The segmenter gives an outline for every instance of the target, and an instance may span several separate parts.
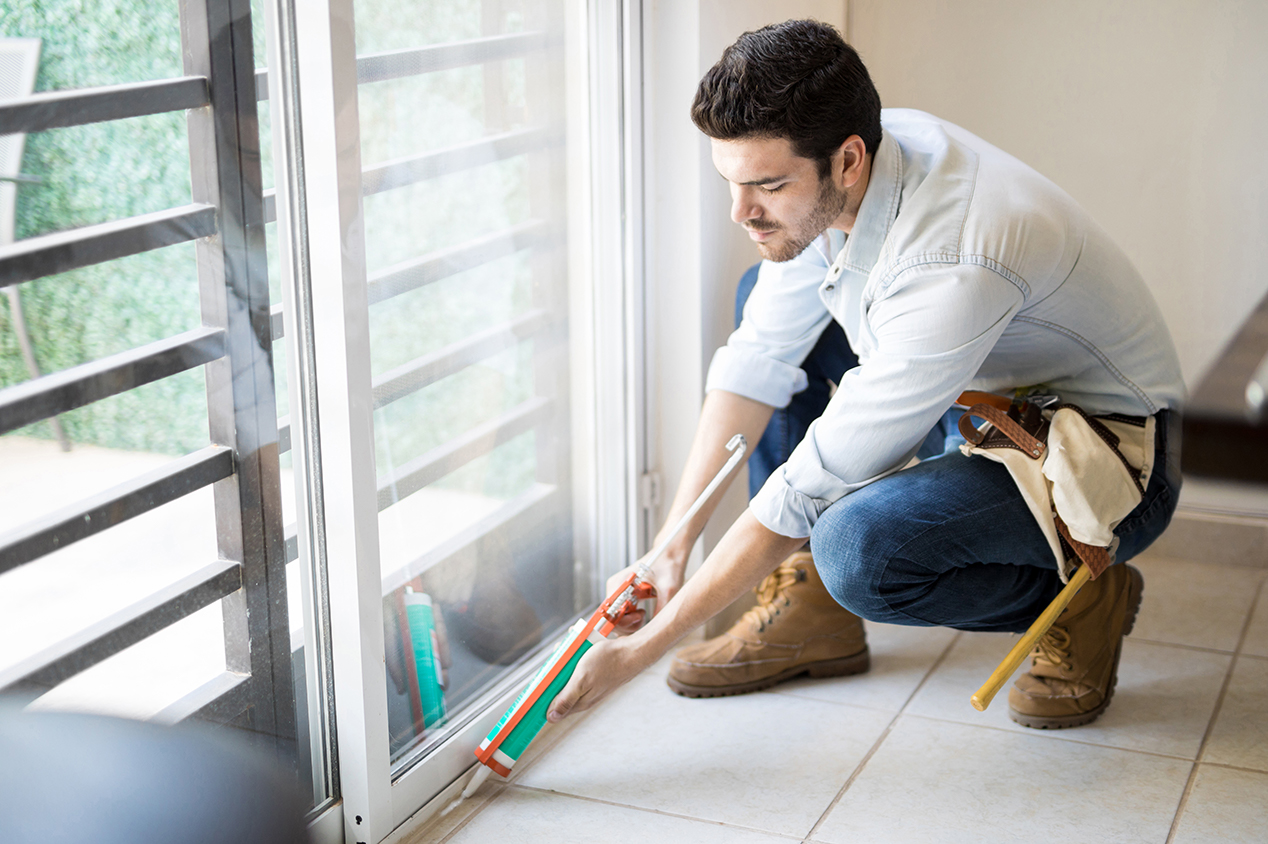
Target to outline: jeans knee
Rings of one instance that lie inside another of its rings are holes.
[[[828,591],[839,604],[863,618],[876,621],[888,621],[893,614],[881,593],[882,576],[895,549],[882,520],[866,518],[866,513],[850,512],[867,508],[840,506],[842,502],[826,510],[812,529],[811,550],[821,578]]]

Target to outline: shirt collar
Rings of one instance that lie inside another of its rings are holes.
[[[881,143],[874,154],[868,185],[851,232],[845,240],[844,248],[837,255],[829,274],[834,279],[847,270],[867,276],[878,261],[882,248],[899,210],[902,181],[902,154],[898,144],[888,132],[883,132]]]

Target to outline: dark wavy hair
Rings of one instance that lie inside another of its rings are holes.
[[[818,162],[821,179],[829,172],[831,154],[851,135],[860,135],[868,153],[874,153],[881,141],[880,98],[860,57],[831,25],[811,20],[792,20],[742,34],[701,80],[691,110],[692,121],[708,137],[721,140],[780,137],[790,140],[795,154]]]

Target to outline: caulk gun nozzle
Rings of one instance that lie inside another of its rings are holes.
[[[462,793],[462,799],[472,797],[479,788],[488,777],[492,770],[485,765],[479,764],[474,775],[469,783]]]

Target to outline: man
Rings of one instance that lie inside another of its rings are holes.
[[[722,637],[682,650],[670,668],[670,687],[692,697],[750,692],[799,674],[836,675],[866,671],[868,659],[861,617],[889,623],[1021,632],[1061,590],[1057,559],[1004,465],[959,450],[957,397],[967,388],[1008,396],[1020,389],[1054,394],[1094,415],[1117,415],[1153,434],[1141,453],[1151,468],[1140,504],[1115,527],[1119,564],[1138,554],[1163,531],[1174,509],[1179,486],[1176,410],[1185,395],[1177,359],[1159,311],[1126,256],[1072,199],[1038,173],[962,129],[918,111],[885,110],[858,56],[831,27],[810,21],[792,21],[743,35],[701,80],[691,117],[711,140],[714,165],[731,186],[733,219],[746,228],[765,259],[751,292],[742,284],[743,320],[711,365],[699,426],[667,523],[672,525],[727,458],[722,444],[737,431],[756,443],[752,503],[684,586],[684,562],[708,515],[707,507],[654,569],[660,610],[643,630],[592,648],[552,707],[552,721],[598,701],[760,580],[759,604]],[[1122,636],[1128,633],[1144,588],[1138,570],[1121,563],[1084,587],[1039,646],[1009,697],[1011,716],[1028,727],[1059,728],[1086,723],[1102,713],[1112,696]]]

